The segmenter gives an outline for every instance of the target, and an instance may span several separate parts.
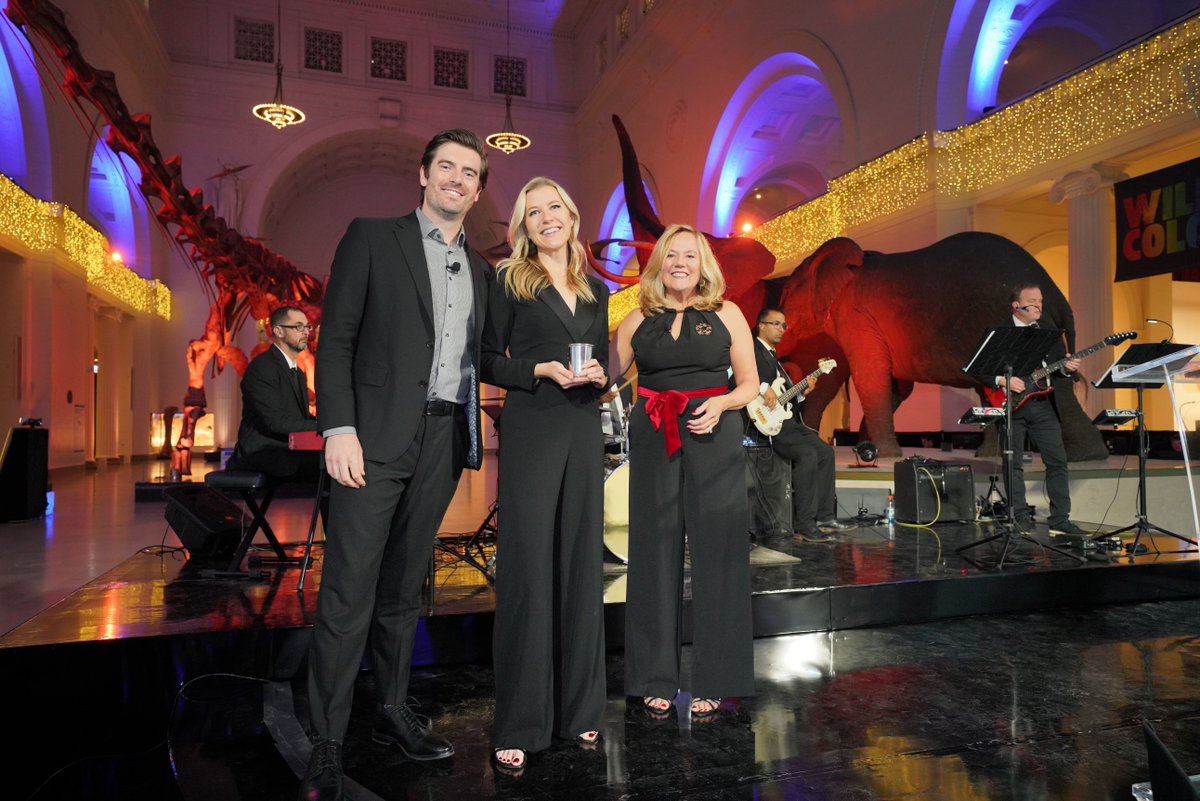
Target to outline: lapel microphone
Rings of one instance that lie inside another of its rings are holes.
[[[461,264],[457,261],[447,264],[447,269],[453,274],[458,274],[461,268]]]

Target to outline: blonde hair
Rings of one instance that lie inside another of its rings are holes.
[[[510,297],[525,301],[534,301],[539,292],[553,284],[550,275],[537,258],[537,248],[530,238],[525,226],[528,193],[538,188],[549,187],[555,189],[571,216],[568,250],[567,284],[579,297],[590,303],[596,299],[585,272],[587,261],[583,246],[579,240],[579,213],[576,205],[560,184],[550,178],[537,177],[530,180],[519,193],[511,215],[508,237],[513,254],[499,263],[497,273]]]
[[[667,300],[662,278],[662,272],[667,252],[673,240],[680,234],[689,233],[696,237],[699,260],[700,275],[696,298],[690,305],[695,309],[707,311],[719,310],[723,304],[723,296],[726,286],[719,264],[705,236],[689,225],[674,224],[667,227],[654,246],[640,281],[639,305],[644,316],[652,316],[671,310]]]

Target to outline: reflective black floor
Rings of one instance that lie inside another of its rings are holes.
[[[1130,786],[1148,777],[1139,721],[1149,718],[1186,769],[1200,770],[1200,601],[1172,601],[1065,612],[972,618],[887,628],[765,638],[756,642],[757,697],[726,702],[718,721],[702,724],[688,720],[686,695],[678,698],[675,716],[663,723],[649,720],[617,693],[611,693],[602,749],[588,753],[566,742],[532,758],[527,774],[519,780],[495,777],[488,762],[493,699],[490,670],[470,665],[417,673],[412,690],[422,701],[440,706],[434,725],[454,742],[458,753],[444,764],[412,764],[368,739],[373,679],[361,675],[345,762],[360,799],[834,799],[945,799],[949,800],[1130,799]],[[194,799],[281,799],[294,797],[304,748],[294,707],[303,708],[302,681],[261,683],[214,676],[191,684],[172,724],[172,749],[181,798]],[[621,688],[621,660],[614,655],[609,662],[609,687]]]
[[[412,693],[435,708],[436,725],[459,749],[447,764],[413,765],[370,743],[365,728],[373,702],[372,676],[362,674],[347,749],[347,767],[359,799],[899,799],[1129,799],[1131,784],[1147,779],[1139,723],[1149,718],[1189,772],[1200,773],[1200,599],[1200,568],[1196,555],[1089,553],[1082,561],[1047,550],[1052,540],[1042,525],[1022,564],[999,571],[978,570],[955,552],[988,529],[971,524],[927,530],[862,528],[826,545],[792,543],[787,537],[764,538],[752,554],[758,696],[728,700],[721,720],[703,725],[689,721],[683,696],[671,721],[653,723],[625,705],[620,654],[609,661],[610,699],[602,749],[589,753],[565,743],[536,756],[520,781],[495,778],[489,763],[493,692],[489,660],[491,590],[477,572],[448,563],[440,565],[420,639]],[[305,752],[303,666],[315,592],[296,593],[297,571],[285,571],[259,582],[213,582],[184,568],[181,554],[139,547],[173,542],[156,504],[129,511],[125,484],[104,471],[59,489],[74,500],[40,523],[8,527],[0,584],[0,661],[6,729],[4,797],[47,799],[294,799]],[[610,643],[620,644],[622,569],[610,559],[607,574]],[[282,500],[278,530],[295,542],[312,505]],[[447,530],[471,532],[487,503],[465,503]],[[319,588],[320,564],[309,576],[311,590]]]

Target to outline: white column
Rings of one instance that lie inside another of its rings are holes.
[[[1068,201],[1068,279],[1067,296],[1075,315],[1076,331],[1075,344],[1078,349],[1096,343],[1112,332],[1113,287],[1115,263],[1112,183],[1124,177],[1116,165],[1096,164],[1091,169],[1069,172],[1050,188],[1049,199],[1056,204]],[[1091,416],[1113,403],[1112,391],[1076,385],[1083,409]],[[1113,353],[1096,354],[1081,370],[1091,379],[1100,375]]]

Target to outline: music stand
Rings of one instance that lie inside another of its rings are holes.
[[[1045,328],[998,326],[985,332],[972,358],[961,370],[984,384],[992,384],[997,376],[1004,376],[1007,387],[1014,376],[1027,376],[1040,366],[1044,357],[1062,336],[1062,330]],[[1087,561],[1082,557],[1052,545],[1041,543],[1016,526],[1014,505],[1008,503],[1003,520],[993,520],[994,534],[958,548],[957,552],[981,569],[1002,569],[1009,560],[1010,552],[1019,541],[1023,540],[1080,561]],[[1006,392],[1005,404],[1002,459],[1006,482],[1011,498],[1011,488],[1015,480],[1013,461],[1012,426],[1013,401],[1011,392]],[[1004,544],[999,556],[992,559],[975,559],[965,553],[970,550],[1003,538]]]
[[[1144,389],[1160,389],[1174,373],[1184,370],[1200,348],[1191,345],[1163,342],[1162,343],[1131,345],[1093,385],[1099,389],[1122,389],[1134,384],[1137,392],[1136,416],[1138,440],[1138,509],[1135,523],[1116,530],[1100,534],[1095,538],[1105,538],[1131,531],[1137,532],[1134,539],[1127,549],[1131,558],[1135,556],[1143,534],[1151,533],[1150,541],[1154,544],[1153,531],[1181,540],[1193,546],[1197,546],[1197,540],[1165,529],[1150,522],[1148,516],[1146,465],[1149,445],[1144,416]],[[1180,434],[1184,451],[1185,467],[1188,462],[1186,447],[1186,435],[1181,426]],[[1155,545],[1155,553],[1160,553]]]

